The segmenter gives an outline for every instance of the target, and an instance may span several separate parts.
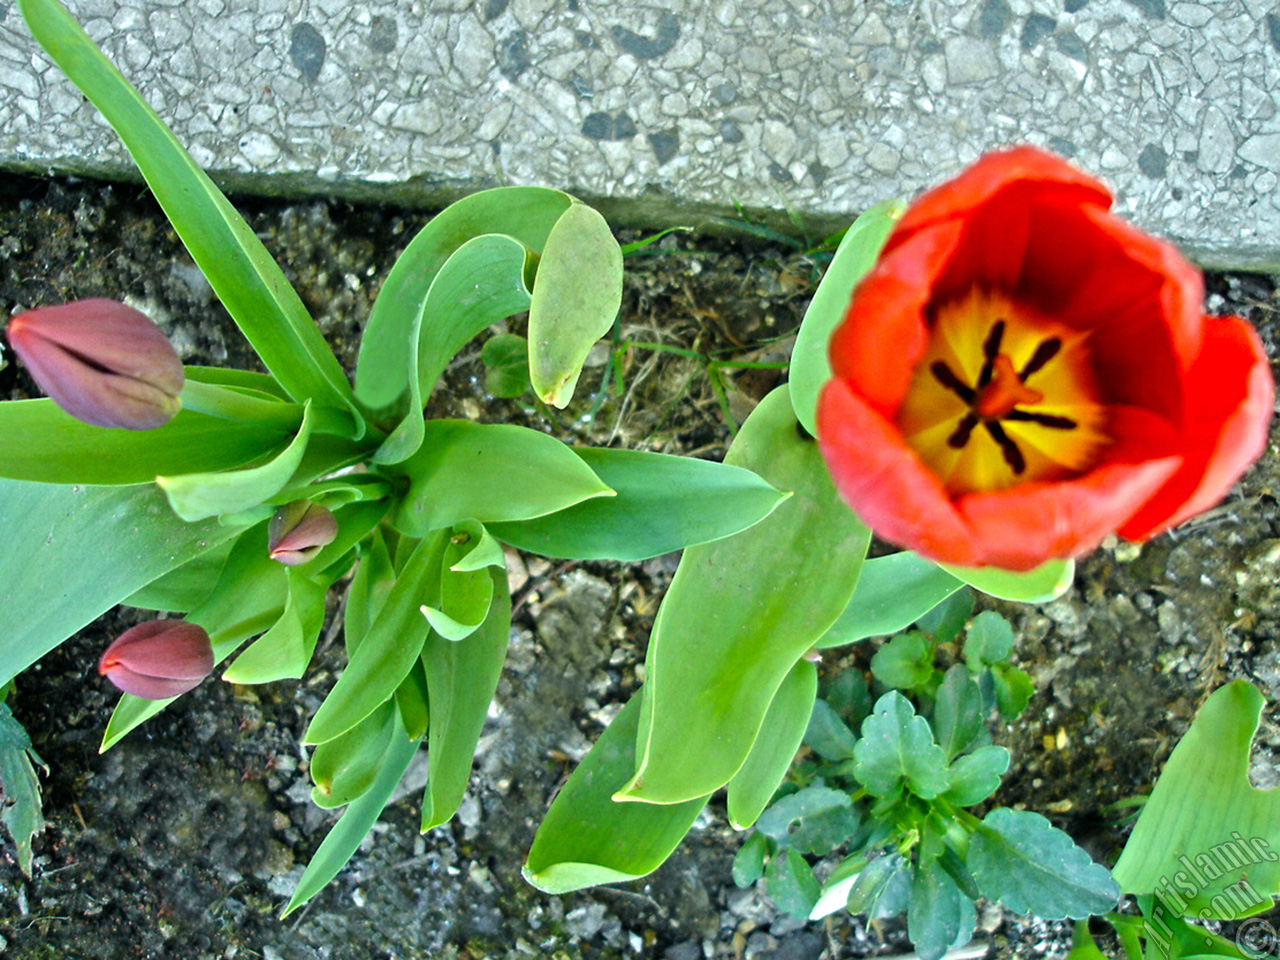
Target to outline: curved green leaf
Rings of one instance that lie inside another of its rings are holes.
[[[835,329],[843,318],[856,285],[873,266],[889,235],[907,207],[900,201],[892,200],[880,203],[863,213],[846,232],[806,312],[793,350],[788,378],[796,417],[810,435],[816,435],[815,414],[819,392],[832,373],[828,359],[828,344]]]
[[[584,447],[573,450],[604,484],[616,491],[616,498],[591,498],[564,509],[525,521],[491,524],[492,535],[523,550],[555,558],[637,561],[736,534],[765,518],[786,496],[749,470],[703,460],[636,451]]]
[[[941,568],[978,590],[1001,599],[1022,602],[1043,603],[1057,598],[1069,589],[1074,579],[1075,565],[1072,559],[1049,561],[1030,571],[1019,573],[992,567],[977,568],[940,564]]]
[[[412,366],[405,361],[412,330],[438,271],[454,252],[468,241],[485,234],[505,234],[535,253],[541,252],[556,222],[573,201],[566,193],[539,187],[505,187],[481,192],[455,202],[430,221],[414,238],[392,268],[374,304],[362,339],[356,374],[356,393],[362,403],[374,408],[387,407],[408,390]]]
[[[895,634],[909,626],[963,586],[963,582],[934,563],[908,551],[868,560],[864,565],[854,594],[843,613],[816,644],[820,648],[829,648],[876,636]]]
[[[162,427],[148,431],[102,428],[77,421],[47,399],[0,402],[0,476],[18,480],[62,484],[129,485],[152,482],[157,475],[231,469],[280,449],[288,434],[259,426],[244,424],[184,410]]]
[[[137,590],[240,532],[211,521],[188,525],[175,517],[154,485],[101,487],[52,485],[0,479],[0,527],[4,532],[5,547],[0,552],[0,687],[88,623]]]
[[[746,760],[777,690],[794,665],[836,619],[852,597],[870,535],[835,492],[815,443],[800,436],[785,387],[771,393],[744,423],[725,461],[754,471],[776,488],[795,492],[762,521],[735,536],[686,550],[660,610],[647,653],[646,705],[638,739],[639,768],[619,797],[655,803],[674,803],[711,793],[729,781]]]
[[[395,703],[387,700],[362,721],[340,736],[317,746],[311,756],[310,771],[313,782],[312,801],[322,809],[331,809],[350,803],[371,788],[381,770],[386,752],[397,729]]]
[[[290,568],[287,574],[289,583],[286,604],[277,623],[248,647],[224,673],[223,679],[231,683],[256,684],[301,678],[309,664],[324,621],[327,584],[315,581],[300,568]]]
[[[737,830],[745,830],[754,824],[782,782],[803,740],[817,695],[817,667],[806,659],[796,663],[779,688],[770,706],[761,730],[744,763],[727,785],[727,811],[730,822]]]
[[[1203,919],[1240,919],[1270,908],[1272,898],[1280,889],[1280,790],[1257,790],[1249,782],[1250,751],[1265,700],[1253,685],[1239,679],[1213,692],[1173,751],[1140,815],[1113,873],[1125,893],[1173,895],[1186,902],[1184,913]]]
[[[611,329],[621,303],[623,267],[621,251],[604,218],[592,208],[576,201],[559,218],[547,239],[537,271],[529,311],[529,351],[530,379],[535,392],[545,403],[562,409],[571,399],[583,364],[593,345]]]
[[[393,521],[397,530],[412,537],[419,535],[472,518],[482,523],[528,519],[563,509],[591,497],[610,496],[614,494],[569,447],[549,436],[527,428],[503,424],[479,424],[458,420],[433,420],[426,423],[423,447],[401,467],[409,476],[409,487]]]
[[[57,0],[21,0],[20,7],[34,36],[71,81],[92,101],[123,141],[177,233],[217,295],[267,367],[295,401],[313,400],[322,405],[351,411],[354,434],[364,430],[354,408],[352,391],[341,369],[293,288],[254,232],[119,71],[107,59]]]
[[[632,697],[595,744],[556,797],[538,830],[522,873],[531,884],[546,893],[561,894],[594,885],[624,881],[646,875],[662,864],[689,830],[706,803],[706,796],[671,805],[619,803],[610,798],[627,780],[635,766],[635,744],[644,690]]]
[[[910,701],[895,690],[879,698],[871,716],[864,721],[860,737],[854,749],[856,778],[873,796],[894,798],[906,791],[925,800],[931,800],[946,790],[950,782],[946,754],[936,743],[928,721],[916,714]]]
[[[305,406],[304,418],[296,436],[288,446],[269,461],[259,466],[218,473],[202,473],[155,477],[156,483],[165,493],[175,513],[184,520],[196,521],[222,514],[247,510],[261,504],[284,487],[300,466],[311,435],[313,420],[313,409],[309,400]]]

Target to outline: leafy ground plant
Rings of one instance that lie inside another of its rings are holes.
[[[546,405],[568,403],[588,350],[612,326],[621,291],[621,253],[601,215],[558,190],[511,187],[474,195],[443,211],[414,238],[388,276],[366,325],[352,386],[280,269],[242,218],[56,0],[29,0],[20,6],[36,38],[118,131],[175,229],[268,372],[183,367],[149,320],[121,304],[93,300],[32,310],[10,321],[9,340],[51,398],[0,404],[0,517],[8,538],[0,569],[0,680],[4,684],[114,603],[184,615],[131,629],[105,652],[99,669],[125,691],[104,734],[105,750],[228,659],[224,680],[253,684],[303,676],[317,643],[330,587],[350,576],[344,623],[349,665],[317,711],[306,734],[317,804],[347,809],[318,851],[286,910],[296,909],[333,877],[362,841],[420,746],[429,748],[429,779],[421,805],[424,831],[450,820],[464,796],[475,746],[504,660],[510,617],[503,544],[566,559],[640,559],[731,535],[770,514],[785,495],[741,467],[639,452],[573,448],[537,431],[505,424],[423,419],[423,408],[439,376],[459,349],[502,319],[528,312],[528,338],[508,360]],[[9,792],[27,783],[9,761],[3,771]],[[24,822],[9,824],[21,842],[34,828],[28,803]],[[22,759],[26,743],[11,732],[9,760]]]

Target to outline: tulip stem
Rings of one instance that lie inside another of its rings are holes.
[[[286,432],[296,432],[302,421],[302,406],[250,394],[235,388],[202,382],[187,378],[180,397],[184,409],[208,415]],[[325,407],[318,407],[313,412],[315,433],[350,436],[350,418],[342,412]]]

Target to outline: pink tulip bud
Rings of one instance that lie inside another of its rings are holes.
[[[268,532],[269,557],[287,566],[295,566],[309,561],[325,546],[335,539],[338,529],[336,519],[330,511],[320,504],[305,500],[292,502],[277,509],[270,520]]]
[[[166,337],[146,315],[119,302],[98,298],[31,310],[13,318],[8,325],[8,337],[12,347],[43,391],[68,414],[91,425],[142,430],[161,427],[179,411],[184,378],[182,363]]]
[[[129,629],[115,640],[101,656],[98,673],[105,676],[121,691],[144,698],[155,700],[175,697],[196,687],[212,670],[214,661],[210,638],[204,628],[186,621],[169,619],[147,622]]]

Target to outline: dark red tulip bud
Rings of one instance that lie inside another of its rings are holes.
[[[330,511],[320,504],[305,500],[292,502],[277,509],[270,520],[268,533],[269,539],[268,545],[270,558],[289,566],[295,566],[309,561],[326,545],[335,539],[338,529],[336,519]]]
[[[162,331],[144,314],[119,302],[98,298],[31,310],[14,317],[8,324],[8,340],[42,390],[69,415],[96,426],[142,430],[160,427],[177,414],[185,376],[181,361]]]
[[[152,700],[172,698],[193,689],[212,671],[214,661],[210,638],[202,627],[180,620],[159,620],[141,624],[126,631],[109,646],[100,659],[98,671],[124,692]]]

